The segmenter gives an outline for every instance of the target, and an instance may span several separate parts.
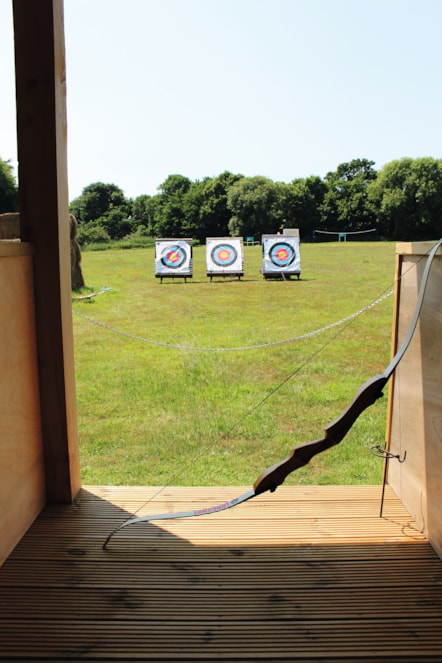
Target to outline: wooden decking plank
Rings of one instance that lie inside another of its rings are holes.
[[[233,587],[252,588],[260,577],[261,588],[314,587],[388,587],[401,586],[406,576],[408,587],[438,584],[442,586],[442,566],[439,560],[426,560],[417,565],[399,560],[392,565],[389,560],[379,560],[374,564],[363,562],[292,562],[280,563],[276,566],[236,562],[225,563],[159,562],[120,562],[114,563],[110,560],[106,563],[82,561],[72,561],[67,564],[63,561],[34,561],[31,569],[26,561],[11,559],[5,564],[2,586],[57,587],[131,587],[136,586],[164,588],[198,586],[202,588]]]
[[[398,508],[387,510],[381,519],[377,510],[368,513],[363,506],[360,515],[355,507],[346,509],[330,505],[329,509],[307,504],[305,509],[280,509],[272,505],[265,507],[255,508],[242,505],[228,510],[192,518],[155,521],[141,525],[154,531],[179,529],[189,531],[194,531],[200,535],[211,530],[215,532],[221,530],[234,537],[236,530],[244,531],[244,524],[249,524],[247,530],[255,539],[270,532],[272,536],[278,530],[285,530],[290,534],[297,529],[309,529],[314,535],[321,527],[341,532],[343,528],[354,530],[359,529],[369,536],[375,531],[383,531],[387,528],[396,528],[400,534],[404,525],[408,525],[407,535],[421,536],[421,533],[405,510]],[[58,517],[47,517],[44,511],[39,519],[39,528],[31,528],[29,535],[47,531],[56,534],[61,530],[96,531],[107,531],[128,520],[133,517],[133,512],[117,511],[107,517],[100,515],[72,513],[67,510],[60,512]],[[146,515],[153,512],[141,509],[136,515]],[[255,527],[257,520],[264,525],[259,528]],[[179,510],[175,508],[172,513]]]
[[[157,494],[155,488],[84,488],[73,506],[47,508],[0,570],[0,661],[141,661],[177,663],[185,661],[243,663],[247,661],[340,661],[364,663],[386,661],[442,661],[442,563],[389,489],[382,520],[378,517],[379,487],[283,487],[274,495],[262,496],[235,509],[208,517],[131,527],[118,534],[104,552],[101,546],[109,531],[136,509],[174,511],[203,504],[207,496],[215,503],[233,496],[229,488],[172,488]],[[154,496],[150,504],[142,506],[146,494]]]
[[[35,655],[36,650],[48,658],[55,655],[67,659],[81,650],[85,658],[94,660],[104,655],[127,659],[138,658],[145,660],[167,659],[168,655],[186,658],[212,655],[217,660],[228,660],[233,654],[271,660],[291,656],[295,650],[301,655],[315,657],[352,656],[354,660],[366,656],[414,655],[420,662],[425,655],[440,655],[442,644],[442,633],[437,631],[440,620],[427,619],[411,624],[405,620],[364,620],[344,623],[334,619],[326,621],[298,621],[294,623],[281,621],[228,623],[212,622],[204,620],[193,624],[180,625],[170,621],[148,625],[138,622],[120,622],[118,626],[97,620],[93,623],[74,621],[68,624],[57,620],[43,624],[33,621],[23,621],[23,630],[19,631],[17,623],[12,620],[5,620],[8,635],[3,639],[2,648],[3,655]]]
[[[253,542],[238,545],[235,541],[226,546],[207,542],[191,548],[191,559],[198,561],[229,561],[233,559],[241,559],[245,561],[259,561],[276,563],[288,559],[292,561],[303,559],[310,561],[321,560],[327,561],[338,560],[343,561],[361,559],[373,561],[380,559],[391,559],[393,564],[396,558],[419,561],[425,559],[438,559],[434,551],[425,540],[406,542],[402,540],[393,542],[355,543],[339,543],[332,545],[325,543],[300,542],[277,545],[268,544],[254,545]],[[103,559],[102,537],[84,537],[76,534],[75,541],[61,537],[25,537],[18,545],[14,552],[14,559],[47,559]],[[140,538],[135,538],[121,545],[112,545],[112,561],[127,560],[163,561],[167,559],[178,561],[189,558],[189,547],[186,541],[162,539],[149,542]]]
[[[4,587],[0,588],[0,619],[37,619],[42,612],[45,618],[70,621],[90,618],[102,620],[140,620],[144,622],[166,620],[187,622],[197,619],[232,621],[236,619],[259,620],[329,619],[331,614],[339,614],[341,619],[354,620],[373,618],[396,619],[407,619],[412,613],[416,619],[442,617],[442,591],[433,584],[412,587],[395,586],[392,592],[391,587],[321,588],[313,586],[298,589],[282,588],[205,588],[203,594],[200,589],[178,587],[170,588],[104,588],[78,587],[73,591],[55,587],[15,586],[14,593]]]
[[[365,518],[379,518],[379,503],[375,501],[348,502],[344,500],[337,500],[328,503],[322,501],[308,500],[291,502],[274,500],[271,506],[267,503],[257,502],[256,499],[232,510],[221,511],[216,514],[217,519],[241,520],[246,517],[248,519],[260,519],[264,508],[268,518],[284,520],[288,517],[302,519],[328,517],[351,518],[356,516],[360,519]],[[160,513],[176,513],[176,502],[160,500],[153,502],[144,503],[140,502],[126,503],[126,507],[102,504],[93,501],[82,504],[80,509],[76,504],[67,507],[54,505],[46,508],[40,516],[40,520],[64,517],[74,520],[88,518],[92,519],[96,518],[123,521],[133,515],[142,516]],[[410,518],[405,508],[400,502],[396,501],[385,506],[385,516],[390,518],[394,516]],[[187,511],[199,508],[209,507],[213,505],[212,500],[205,503],[186,500],[180,502],[180,510]]]
[[[188,499],[217,501],[221,496],[221,502],[249,489],[251,486],[162,486],[147,487],[133,486],[113,486],[109,487],[97,486],[83,486],[79,495],[79,501],[96,500],[104,500],[110,503],[118,504],[122,501],[127,500],[145,501],[146,499],[159,500],[170,499],[173,503]],[[298,500],[320,500],[332,501],[337,499],[358,500],[366,501],[371,499],[380,501],[381,489],[380,485],[370,486],[365,485],[349,486],[342,485],[324,486],[290,486],[284,485],[279,487],[275,493],[271,494],[270,499],[285,500],[291,502]],[[393,490],[387,484],[386,488],[385,499],[397,499]],[[269,499],[268,493],[256,498],[265,501]]]
[[[189,499],[203,500],[207,499],[217,501],[220,496],[224,499],[228,499],[233,494],[244,492],[251,487],[247,485],[213,486],[127,486],[83,486],[79,494],[78,499],[83,502],[90,500],[104,501],[117,504],[126,499],[142,501],[148,498],[161,500],[168,499],[174,502]],[[255,499],[266,501],[271,501],[276,498],[280,501],[301,501],[306,500],[331,501],[339,499],[346,499],[350,501],[356,501],[379,500],[382,492],[382,487],[378,485],[291,485],[283,484],[273,493],[264,493]],[[385,488],[385,500],[397,500],[397,496],[393,489],[387,484]]]
[[[346,519],[333,518],[325,519],[303,519],[299,520],[287,518],[283,523],[273,520],[259,520],[260,528],[258,532],[252,521],[245,519],[241,521],[211,519],[207,517],[197,523],[181,520],[134,524],[120,531],[112,540],[143,538],[147,540],[160,539],[166,537],[174,537],[186,540],[191,544],[200,544],[211,541],[228,540],[276,545],[285,540],[291,542],[305,539],[309,541],[322,539],[345,538],[357,541],[387,540],[392,537],[402,540],[407,536],[415,540],[425,540],[425,536],[411,526],[410,520],[406,518],[397,518],[393,521],[370,522],[370,532],[358,518]],[[68,538],[74,538],[78,533],[82,536],[89,535],[92,539],[100,536],[104,540],[113,528],[125,521],[117,521],[111,524],[107,522],[86,522],[79,527],[72,521],[59,522],[53,526],[43,523],[37,532],[28,534],[30,539],[38,540],[48,536]]]

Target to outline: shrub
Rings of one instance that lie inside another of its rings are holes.
[[[110,237],[108,233],[104,227],[93,223],[90,223],[79,226],[78,233],[77,241],[82,247],[86,245],[93,244],[106,244],[110,242]]]

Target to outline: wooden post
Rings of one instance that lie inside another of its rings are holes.
[[[15,43],[17,121],[21,239],[32,243],[35,252],[34,257],[35,305],[42,431],[45,458],[47,498],[49,502],[71,502],[80,487],[76,415],[70,275],[69,225],[68,214],[66,93],[63,0],[13,0]]]

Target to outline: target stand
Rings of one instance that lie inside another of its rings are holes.
[[[235,276],[239,280],[244,274],[243,241],[242,237],[219,237],[215,238],[206,238],[206,267],[207,275],[211,281],[214,276],[229,277]]]
[[[165,278],[184,278],[185,283],[188,278],[192,278],[193,274],[192,244],[194,240],[187,238],[181,239],[166,238],[162,239],[157,239],[155,243],[155,277],[160,279],[160,283]]]
[[[292,276],[296,276],[299,280],[301,272],[299,245],[299,236],[281,235],[262,235],[262,242],[263,264],[261,274],[265,279],[278,278],[285,280],[290,280]]]

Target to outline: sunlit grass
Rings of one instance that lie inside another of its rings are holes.
[[[389,364],[393,301],[391,296],[351,321],[305,339],[277,344],[337,322],[366,306],[393,287],[395,246],[390,243],[354,243],[301,245],[301,280],[269,281],[260,278],[261,247],[245,247],[245,278],[208,280],[205,269],[205,247],[194,247],[194,276],[192,280],[166,280],[161,284],[154,276],[154,249],[122,251],[85,252],[81,263],[88,289],[112,288],[93,299],[73,302],[73,310],[128,335],[124,336],[74,314],[78,420],[83,483],[141,485],[250,485],[266,467],[284,458],[297,445],[322,437],[324,427],[332,422],[350,402],[360,385]],[[287,483],[320,484],[380,483],[383,463],[368,452],[370,446],[385,442],[386,397],[365,411],[343,442],[288,478]]]

